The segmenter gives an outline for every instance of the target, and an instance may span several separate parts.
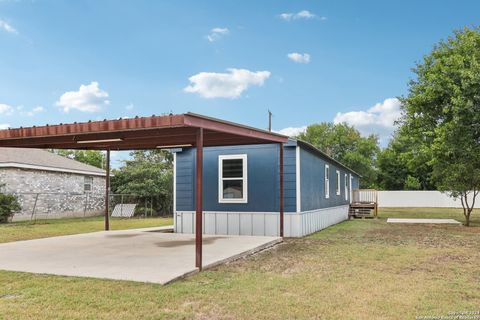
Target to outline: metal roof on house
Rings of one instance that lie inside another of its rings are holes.
[[[305,141],[297,139],[292,139],[297,142],[297,144],[302,146],[307,149],[323,157],[345,169],[358,176],[358,177],[362,177],[360,174],[330,156],[326,153],[313,145]]]
[[[26,149],[16,148],[0,147],[0,168],[18,168],[34,170],[39,170],[72,173],[86,175],[106,176],[105,170],[73,160],[41,149]]]

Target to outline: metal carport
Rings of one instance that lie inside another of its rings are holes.
[[[254,144],[277,143],[282,144],[287,142],[288,138],[282,135],[234,123],[192,113],[185,114],[142,117],[123,119],[52,125],[38,126],[0,130],[0,147],[15,147],[20,148],[105,150],[107,155],[106,203],[105,214],[105,230],[109,230],[109,203],[110,150],[135,150],[182,147],[196,147],[196,183],[195,206],[196,267],[202,269],[202,181],[203,147]],[[280,236],[283,237],[284,209],[283,148],[280,147]]]

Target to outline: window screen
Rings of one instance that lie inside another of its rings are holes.
[[[219,202],[234,202],[236,203],[247,202],[247,194],[246,159],[247,161],[246,155],[227,155],[223,156],[219,156]]]

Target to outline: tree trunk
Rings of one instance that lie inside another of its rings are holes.
[[[468,197],[469,192],[464,192],[460,197],[463,209],[463,213],[465,217],[465,226],[470,226],[470,217],[475,205],[476,198],[480,191],[474,189],[473,191],[471,205],[470,204],[469,206]]]
[[[460,196],[462,206],[463,208],[463,212],[465,219],[465,226],[467,226],[467,228],[470,224],[470,209],[468,204],[468,200],[467,195],[468,197],[468,192],[464,192],[466,193],[462,193],[461,198]]]

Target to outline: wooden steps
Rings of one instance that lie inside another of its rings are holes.
[[[377,191],[372,189],[357,189],[353,191],[352,203],[350,204],[348,217],[358,218],[376,218],[377,216],[378,208]]]

